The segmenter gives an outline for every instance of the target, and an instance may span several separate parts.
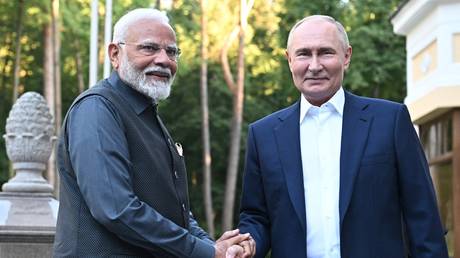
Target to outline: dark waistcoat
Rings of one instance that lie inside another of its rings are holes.
[[[153,105],[139,115],[126,102],[112,87],[107,80],[103,80],[77,98],[69,109],[69,112],[76,103],[91,95],[99,95],[111,102],[120,116],[125,129],[124,133],[127,140],[132,167],[129,172],[132,180],[132,187],[136,196],[142,201],[152,207],[162,215],[184,228],[189,228],[189,203],[186,171],[183,156],[178,153],[174,142],[157,114],[156,109]],[[125,253],[133,254],[140,257],[152,257],[145,250],[123,241],[96,221],[91,215],[87,206],[82,200],[82,196],[77,184],[74,170],[71,165],[67,145],[66,118],[63,123],[62,134],[59,142],[58,165],[61,178],[61,187],[65,187],[66,191],[61,191],[60,217],[57,219],[68,220],[62,230],[68,232],[57,232],[55,237],[63,237],[71,232],[78,232],[78,240],[71,240],[79,243],[75,248],[80,249],[77,253],[111,253],[112,248],[118,249]],[[155,257],[171,257],[159,249]],[[102,238],[95,241],[93,234]],[[83,203],[81,207],[77,207],[76,203]],[[100,248],[104,250],[93,250]]]

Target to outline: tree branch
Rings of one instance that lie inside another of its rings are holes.
[[[223,70],[224,74],[224,79],[232,94],[236,94],[236,87],[230,67],[228,60],[228,51],[231,45],[238,35],[240,28],[240,26],[236,26],[231,33],[225,42],[224,45],[221,50],[220,57]]]

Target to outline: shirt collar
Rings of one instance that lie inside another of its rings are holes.
[[[329,104],[333,107],[336,112],[340,114],[340,116],[343,116],[343,112],[345,100],[344,90],[341,86],[338,91],[325,103],[322,106]],[[299,123],[303,123],[302,122],[310,109],[314,106],[306,100],[306,98],[301,93],[300,110],[300,116]]]
[[[126,101],[131,107],[138,115],[144,111],[148,107],[154,105],[153,101],[149,98],[136,90],[121,80],[117,71],[113,71],[111,75],[108,79],[109,82],[118,93],[120,93],[120,96],[126,100]]]

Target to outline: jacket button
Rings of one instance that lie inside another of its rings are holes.
[[[174,174],[176,179],[180,178],[179,177],[177,171],[175,169]]]
[[[182,207],[183,211],[186,211],[186,208],[184,203],[182,203]]]

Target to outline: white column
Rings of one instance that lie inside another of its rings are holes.
[[[97,81],[98,59],[98,4],[98,0],[92,0],[91,9],[91,30],[90,43],[89,78],[89,87],[91,87],[95,85]]]
[[[111,36],[112,30],[111,32],[112,26],[112,0],[106,0],[106,5],[105,26],[105,36],[104,45],[105,49],[104,66],[104,70],[103,74],[105,78],[109,77],[111,68],[111,66],[108,54],[108,45],[110,44],[112,35]]]

